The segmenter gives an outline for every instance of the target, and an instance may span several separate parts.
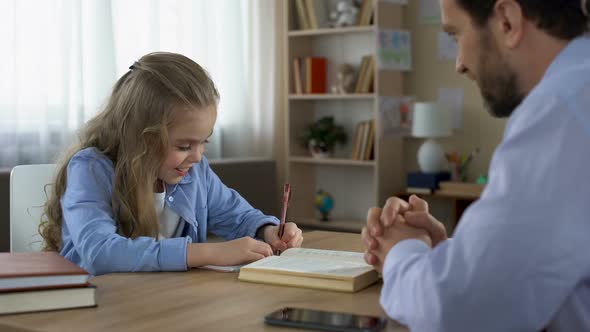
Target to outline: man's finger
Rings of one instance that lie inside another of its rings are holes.
[[[368,227],[363,227],[361,233],[361,238],[365,247],[368,249],[376,249],[372,246],[376,246],[376,242],[373,237],[369,234],[367,233],[369,232],[367,228]]]
[[[423,229],[427,231],[432,241],[432,245],[435,246],[439,243],[448,239],[445,226],[439,221],[429,214],[424,212],[407,212],[405,216],[407,224],[414,227]]]
[[[368,235],[374,236],[378,236],[382,235],[383,231],[382,227],[380,224],[380,217],[382,213],[382,209],[375,207],[369,209],[367,216],[367,225]]]
[[[429,208],[428,203],[424,200],[415,195],[411,195],[409,198],[409,203],[411,207],[411,211],[416,211],[429,212]]]
[[[380,221],[383,226],[387,227],[394,224],[396,215],[407,211],[410,209],[410,205],[405,201],[397,197],[391,197],[387,199],[387,200],[382,212],[381,216]]]
[[[367,264],[371,265],[375,265],[378,261],[376,256],[367,251],[366,251],[364,255],[364,258],[367,263]]]

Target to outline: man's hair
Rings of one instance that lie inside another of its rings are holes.
[[[589,27],[588,17],[584,15],[582,8],[583,1],[577,0],[516,0],[520,5],[526,18],[536,23],[537,27],[543,30],[553,37],[566,40],[571,40],[587,32]],[[469,14],[477,26],[482,27],[486,24],[493,13],[493,10],[496,0],[456,0],[459,6]]]

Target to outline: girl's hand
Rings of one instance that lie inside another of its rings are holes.
[[[279,226],[270,225],[264,227],[263,233],[263,237],[264,241],[271,245],[273,250],[278,250],[282,252],[288,248],[297,247],[301,247],[303,240],[302,231],[298,228],[296,224],[292,222],[287,222],[284,226],[284,230],[282,238],[279,238],[278,234],[279,230]]]
[[[215,265],[235,265],[253,262],[268,256],[272,256],[273,252],[270,246],[266,243],[262,242],[250,237],[241,238],[225,242],[217,243],[220,247],[216,249]]]
[[[245,237],[225,242],[211,243],[202,243],[190,244],[187,253],[187,263],[189,267],[196,267],[206,265],[238,265],[253,262],[268,256],[272,256],[273,252],[269,244],[263,242],[249,237]]]

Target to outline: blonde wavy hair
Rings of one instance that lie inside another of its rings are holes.
[[[158,52],[145,55],[131,66],[129,71],[116,82],[105,108],[99,114],[89,121],[81,132],[79,142],[65,153],[58,167],[54,182],[51,187],[39,228],[39,232],[44,240],[43,251],[60,251],[62,244],[62,221],[63,216],[60,200],[66,190],[67,182],[67,166],[74,154],[83,149],[93,147],[109,158],[114,163],[114,178],[111,202],[112,211],[118,226],[118,233],[129,238],[135,238],[141,236],[157,237],[158,229],[157,216],[154,207],[153,189],[157,178],[157,172],[165,158],[168,147],[168,130],[174,119],[173,110],[185,105],[200,108],[218,105],[219,94],[213,82],[203,68],[190,59],[180,54]]]

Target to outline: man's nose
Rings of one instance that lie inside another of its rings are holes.
[[[465,74],[467,71],[467,69],[463,63],[461,57],[459,56],[457,56],[456,61],[456,72],[460,74]]]

